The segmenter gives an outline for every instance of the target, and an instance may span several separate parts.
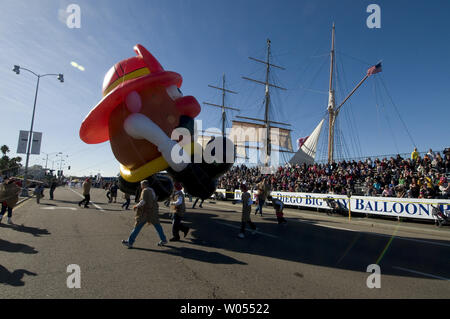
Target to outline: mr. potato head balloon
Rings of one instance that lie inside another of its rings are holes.
[[[120,164],[119,188],[123,191],[133,195],[140,181],[147,179],[155,190],[160,201],[167,198],[173,188],[170,179],[156,173],[166,170],[176,180],[181,182],[189,194],[203,198],[209,197],[215,190],[217,177],[232,166],[228,163],[212,164],[175,161],[172,157],[174,153],[189,157],[194,156],[183,149],[179,142],[170,138],[174,130],[181,127],[189,130],[192,139],[194,135],[194,119],[201,111],[200,105],[194,97],[181,95],[182,76],[177,73],[164,70],[154,56],[138,43],[134,48],[137,55],[116,64],[106,73],[103,84],[103,98],[90,112],[84,120],[80,129],[80,137],[85,143],[94,144],[109,141],[114,155]],[[231,142],[227,138],[223,146]]]

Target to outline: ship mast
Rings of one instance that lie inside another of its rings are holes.
[[[266,77],[265,82],[260,81],[245,77],[242,77],[243,79],[255,82],[260,84],[265,85],[265,111],[264,120],[246,117],[238,116],[236,117],[240,118],[264,122],[266,132],[266,136],[264,144],[265,154],[264,166],[268,166],[269,161],[271,153],[270,130],[270,123],[274,123],[291,126],[289,124],[271,121],[269,116],[270,112],[270,92],[269,87],[285,90],[287,89],[269,83],[270,67],[275,67],[280,69],[285,70],[284,68],[270,63],[270,55],[271,43],[270,39],[267,39],[267,56],[266,61],[264,61],[250,57],[248,58],[255,61],[266,65]]]
[[[225,89],[225,74],[223,74],[222,79],[222,87],[218,87],[210,85],[207,85],[210,87],[222,91],[222,104],[220,105],[209,103],[207,102],[203,102],[203,104],[207,105],[221,108],[222,112],[222,137],[225,138],[225,132],[226,114],[225,110],[228,109],[236,111],[241,111],[238,109],[226,106],[225,105],[225,98],[226,92],[234,94],[238,93],[227,89]]]
[[[335,121],[337,114],[335,111],[335,99],[333,85],[333,74],[334,68],[335,50],[334,46],[335,42],[335,25],[333,22],[332,33],[332,45],[330,55],[331,60],[330,67],[329,91],[328,111],[329,115],[329,121],[328,144],[328,162],[330,165],[333,161],[334,143],[334,129]]]
[[[271,43],[269,39],[267,39],[267,52],[266,71],[265,92],[265,114],[264,119],[266,127],[266,151],[265,166],[269,165],[268,164],[268,160],[270,157],[271,152],[270,139],[270,134],[269,113],[270,97],[269,84],[270,62],[270,47]]]
[[[335,125],[337,117],[341,108],[347,101],[355,92],[366,80],[370,76],[375,73],[368,72],[363,78],[338,106],[337,108],[335,105],[335,92],[333,88],[333,76],[335,56],[335,25],[333,22],[332,33],[332,45],[330,55],[331,61],[330,68],[329,91],[329,100],[328,104],[329,122],[328,147],[328,163],[331,164],[334,159],[334,139]],[[381,61],[376,65],[381,67]]]

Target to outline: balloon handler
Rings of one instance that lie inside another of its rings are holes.
[[[183,224],[182,221],[185,211],[185,197],[182,191],[182,186],[180,182],[175,182],[174,186],[175,190],[171,197],[170,206],[172,214],[172,233],[173,237],[169,241],[179,241],[180,237],[179,233],[180,231],[184,233],[184,237],[186,237],[189,231],[189,227]]]
[[[122,191],[131,195],[135,193],[140,181],[147,180],[155,192],[159,202],[168,199],[173,190],[173,184],[170,178],[158,173],[165,170],[175,180],[181,182],[186,192],[194,196],[204,199],[209,198],[215,191],[218,177],[231,168],[234,158],[226,163],[227,153],[234,152],[234,144],[227,138],[217,137],[209,142],[205,148],[211,150],[211,155],[219,154],[223,156],[220,161],[205,161],[204,156],[198,156],[198,150],[203,151],[200,145],[194,147],[194,119],[200,112],[200,105],[194,97],[181,95],[182,76],[177,73],[164,70],[156,58],[139,43],[133,48],[137,56],[126,59],[116,64],[106,73],[103,84],[103,98],[90,112],[81,124],[80,137],[85,143],[94,144],[109,141],[114,155],[120,163],[119,187]],[[216,149],[216,145],[222,146],[224,150]]]
[[[271,201],[277,217],[278,224],[282,224],[286,226],[287,222],[284,217],[283,210],[284,205],[282,201],[280,199],[276,198],[274,198],[270,195],[266,198],[270,201]]]

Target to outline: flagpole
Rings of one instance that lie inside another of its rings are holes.
[[[343,105],[354,93],[364,82],[364,81],[371,75],[367,74],[366,75],[359,83],[349,94],[339,106],[337,107],[336,112],[337,113]]]

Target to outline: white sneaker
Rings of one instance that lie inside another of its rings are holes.
[[[167,244],[167,241],[166,240],[162,241],[161,239],[160,243],[159,241],[157,245],[159,246],[163,246]]]
[[[239,233],[238,236],[238,237],[243,239],[244,237],[245,239],[245,235],[243,233]]]
[[[11,219],[11,218],[8,217],[7,222],[8,224],[12,225],[13,223]]]
[[[129,243],[128,240],[122,240],[122,244],[129,248],[130,250],[132,248],[132,244]]]
[[[257,233],[258,229],[256,227],[256,229],[252,231],[252,235],[255,235]]]

